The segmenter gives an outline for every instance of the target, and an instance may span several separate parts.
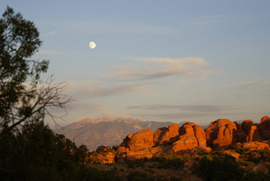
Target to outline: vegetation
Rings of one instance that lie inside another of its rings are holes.
[[[61,135],[55,135],[49,127],[44,124],[44,119],[46,115],[51,117],[54,121],[55,117],[48,111],[52,108],[60,108],[65,109],[65,105],[73,101],[61,93],[65,84],[61,83],[53,83],[51,78],[44,82],[40,80],[41,73],[45,73],[48,69],[49,61],[43,60],[44,61],[29,60],[33,54],[37,52],[42,43],[39,37],[39,33],[33,22],[24,19],[20,13],[15,14],[12,8],[8,7],[0,20],[0,174],[1,180],[79,180],[83,176],[85,159],[88,153],[88,149],[84,146],[77,147],[73,142]]]
[[[219,180],[223,181],[232,180],[240,180],[243,176],[243,171],[239,166],[235,159],[231,156],[226,154],[227,155],[221,156],[215,156],[209,159],[207,156],[201,157],[203,158],[197,159],[197,163],[194,163],[192,169],[194,174],[206,181],[210,181]]]
[[[85,144],[77,147],[75,143],[61,135],[55,134],[44,122],[45,116],[49,116],[55,121],[55,117],[48,111],[52,108],[61,108],[65,110],[65,106],[73,100],[62,93],[65,84],[61,83],[56,83],[50,78],[45,82],[40,81],[40,75],[48,70],[49,61],[43,60],[44,61],[29,60],[34,53],[37,52],[42,43],[39,37],[39,33],[33,22],[24,19],[20,13],[15,14],[12,8],[8,7],[0,20],[0,176],[1,180],[89,180],[106,181],[110,180],[117,181],[121,180],[136,181],[172,181],[193,180],[189,177],[199,178],[210,181],[215,180],[227,181],[228,180],[240,180],[244,181],[259,180],[270,180],[270,172],[259,172],[255,173],[250,171],[252,168],[260,163],[270,168],[270,153],[269,149],[251,151],[247,149],[242,148],[238,145],[220,149],[210,153],[196,154],[170,155],[163,153],[156,157],[150,159],[146,158],[131,160],[127,160],[126,163],[120,164],[101,165],[98,159],[100,155],[105,157],[108,154],[116,154],[118,147],[109,148],[102,152],[95,151],[90,153]],[[237,160],[225,152],[229,150],[233,150],[241,155]],[[166,144],[171,145],[171,141]]]

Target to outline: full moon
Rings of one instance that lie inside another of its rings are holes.
[[[93,49],[96,47],[96,43],[94,42],[90,42],[89,45],[90,48]]]

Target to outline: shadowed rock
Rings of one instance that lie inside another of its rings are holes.
[[[265,117],[261,118],[261,120],[258,127],[259,127],[261,134],[263,139],[270,139],[270,118],[267,116],[263,116]]]
[[[173,124],[169,126],[168,127],[168,128],[165,127],[157,129],[154,134],[154,145],[163,144],[165,144],[169,142],[174,142],[178,140],[179,136],[179,126],[177,124]]]

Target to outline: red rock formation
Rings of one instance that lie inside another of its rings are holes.
[[[141,150],[152,147],[153,145],[153,133],[151,129],[146,129],[141,131],[140,131],[132,135],[129,141],[127,146],[129,147],[130,151],[136,151]]]
[[[184,150],[191,149],[197,146],[206,146],[206,139],[204,130],[201,127],[201,126],[194,124],[196,123],[190,122],[185,124],[179,129],[180,135],[179,140],[173,143],[172,151],[173,153],[177,153],[179,151]]]
[[[259,124],[259,128],[261,133],[262,138],[265,139],[270,139],[270,118],[268,116],[264,116],[261,120]]]
[[[269,145],[265,143],[261,142],[245,142],[247,143],[243,143],[243,148],[247,148],[252,151],[253,150],[260,150],[265,148],[265,147],[269,149],[270,149]]]
[[[121,146],[126,147],[127,149],[128,145],[128,144],[133,134],[130,134],[126,136],[126,137],[120,145]]]
[[[243,131],[241,127],[238,123],[234,123],[227,119],[220,119],[218,120],[210,123],[212,124],[206,129],[205,133],[208,146],[215,148],[217,147],[230,145],[230,144],[238,142],[241,142],[245,141],[246,137],[246,135],[244,131]]]
[[[126,159],[129,160],[137,159],[142,158],[146,158],[144,157],[148,158],[152,158],[153,156],[153,155],[148,148],[146,149],[144,149],[136,151],[130,151],[126,152]]]
[[[192,151],[200,154],[211,152],[213,150],[209,147],[201,146],[197,146],[193,148],[192,147]]]
[[[253,121],[251,120],[247,120],[243,121],[241,125],[243,130],[246,134],[247,135],[249,135],[250,130],[252,125],[253,125]]]
[[[164,144],[168,142],[174,142],[178,140],[179,136],[179,126],[176,124],[172,124],[174,125],[170,125],[168,128],[162,127],[164,128],[159,128],[159,129],[155,131],[154,136],[154,144],[156,145],[160,144]]]
[[[94,155],[90,156],[90,160],[92,159],[96,161],[97,162],[101,163],[102,164],[111,163],[115,163],[115,154],[114,154],[111,152],[103,152],[103,154]]]
[[[246,142],[257,141],[261,141],[262,139],[260,131],[258,127],[258,124],[253,124],[253,121],[251,120],[245,120],[241,125],[243,129],[243,130],[246,134],[247,135],[246,140]]]
[[[225,150],[224,153],[229,155],[233,156],[236,160],[239,159],[239,158],[241,155],[233,150]]]

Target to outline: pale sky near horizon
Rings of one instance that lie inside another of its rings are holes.
[[[86,118],[95,119],[101,117],[106,117],[113,119],[120,117],[154,121],[170,121],[178,123],[184,121],[190,121],[203,125],[220,118],[226,118],[232,121],[251,119],[255,122],[259,122],[261,117],[270,114],[269,108],[270,98],[270,77],[269,73],[270,61],[270,0],[150,0],[146,1],[114,0],[85,1],[51,0],[44,1],[36,0],[0,0],[0,13],[2,14],[8,5],[13,8],[15,12],[21,12],[25,19],[34,21],[40,33],[40,38],[43,42],[39,52],[31,58],[38,60],[46,59],[51,61],[48,74],[44,75],[43,79],[53,74],[56,82],[65,82],[70,83],[65,92],[77,100],[68,111],[69,115],[65,117],[66,122],[58,120],[59,125],[65,125]],[[88,45],[93,40],[96,44],[96,49],[90,49]]]

